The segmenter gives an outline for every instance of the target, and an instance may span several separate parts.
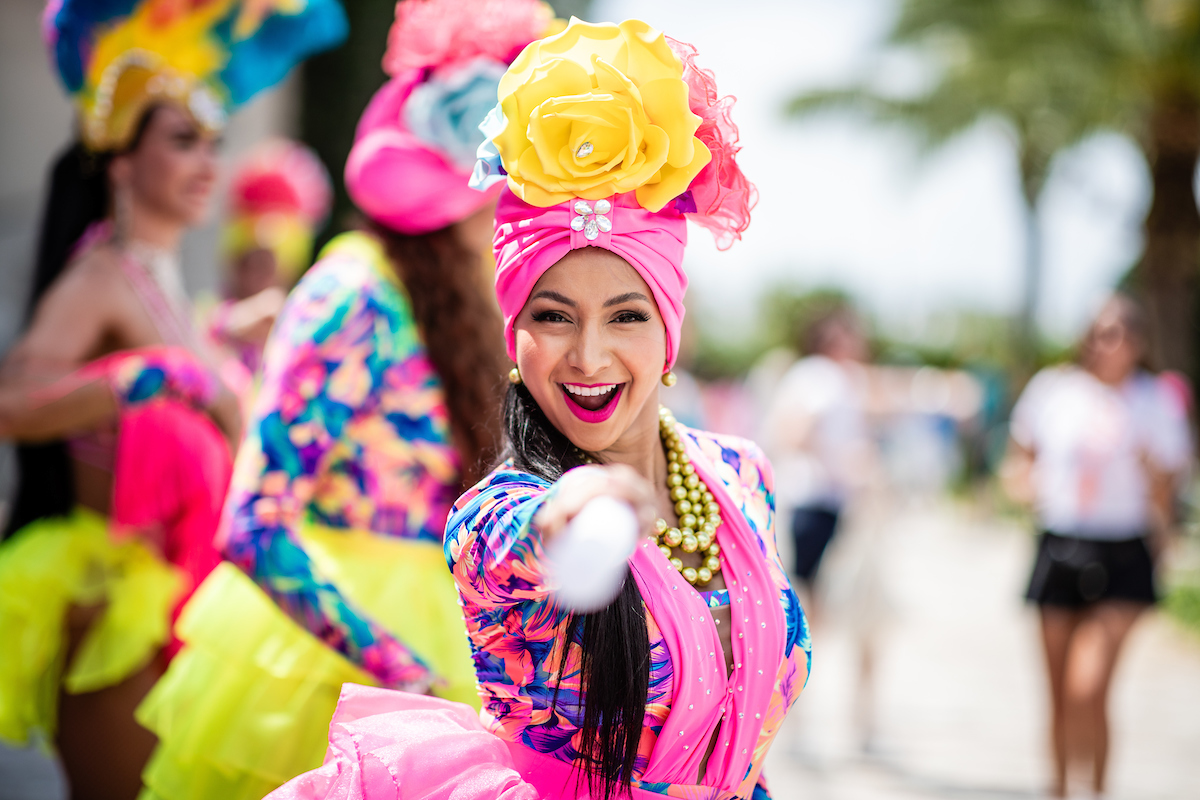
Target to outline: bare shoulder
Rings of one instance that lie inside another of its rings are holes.
[[[109,244],[103,243],[89,248],[72,259],[63,272],[61,280],[71,281],[94,288],[109,287],[122,284],[119,280],[122,276],[121,257],[116,248]]]
[[[122,284],[119,255],[108,245],[97,245],[78,255],[67,264],[39,301],[37,313],[41,313],[46,307],[81,304],[94,309],[98,302],[102,303],[104,299],[112,297]]]
[[[9,356],[10,361],[78,363],[94,355],[111,329],[130,314],[129,292],[122,292],[125,283],[120,278],[120,266],[117,254],[107,247],[96,246],[71,261],[38,301],[30,325]]]

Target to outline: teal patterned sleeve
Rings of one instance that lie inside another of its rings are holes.
[[[198,409],[206,408],[220,392],[220,383],[215,373],[189,350],[176,346],[155,346],[118,352],[90,364],[79,372],[80,377],[99,376],[106,380],[120,408],[124,409],[161,398],[168,398]]]

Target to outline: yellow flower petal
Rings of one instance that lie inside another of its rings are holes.
[[[656,211],[682,192],[712,156],[694,136],[701,120],[688,109],[688,88],[682,77],[684,69],[660,32],[641,21],[629,20],[618,25],[592,25],[573,18],[565,31],[531,44],[519,55],[500,82],[499,94],[506,125],[493,139],[508,175],[510,189],[529,204],[546,207],[577,197],[591,200],[634,191],[645,208]]]
[[[673,166],[683,167],[691,163],[694,156],[694,144],[700,144],[694,135],[701,122],[701,118],[691,112],[688,106],[688,87],[683,81],[661,79],[642,84],[641,91],[645,112],[648,118],[667,132],[671,142],[671,150],[666,161]]]
[[[673,199],[686,191],[692,180],[711,160],[711,152],[700,140],[695,141],[695,155],[691,163],[684,168],[664,167],[657,183],[648,183],[637,188],[636,195],[639,204],[648,211],[657,212]]]

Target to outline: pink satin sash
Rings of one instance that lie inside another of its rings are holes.
[[[756,778],[762,764],[751,765],[783,656],[787,626],[759,538],[750,528],[741,510],[715,472],[715,466],[698,450],[682,430],[692,464],[721,507],[723,523],[716,533],[724,563],[723,572],[731,597],[734,664],[732,674],[727,672],[719,637],[706,603],[649,540],[640,545],[630,562],[641,593],[667,644],[674,673],[671,709],[641,780],[651,783],[694,784],[707,746],[719,723],[722,731],[706,768],[705,783],[733,793],[750,777]]]

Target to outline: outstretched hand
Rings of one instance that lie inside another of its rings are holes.
[[[545,545],[557,537],[592,499],[602,496],[609,496],[628,503],[635,512],[641,532],[648,534],[652,531],[657,514],[655,492],[650,482],[629,466],[621,464],[584,466],[569,470],[558,483],[554,496],[547,500],[535,517],[535,523]]]

